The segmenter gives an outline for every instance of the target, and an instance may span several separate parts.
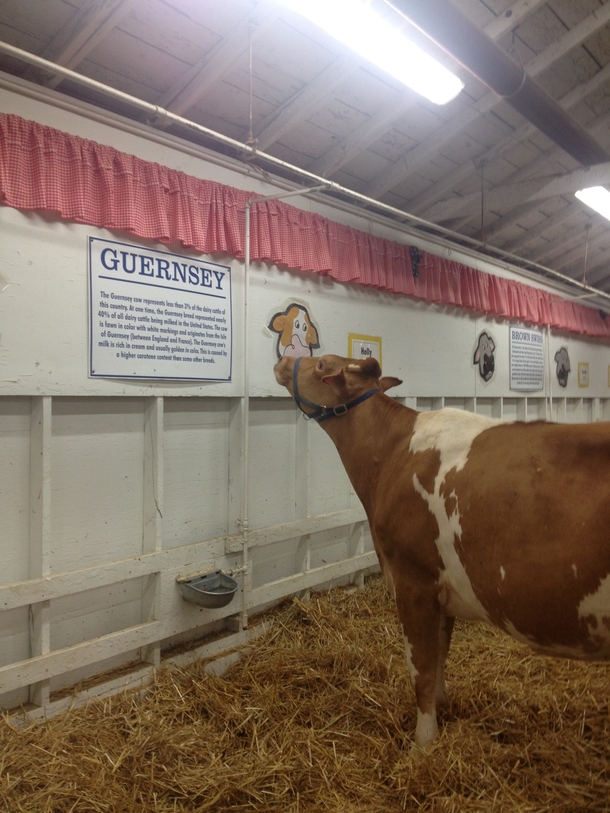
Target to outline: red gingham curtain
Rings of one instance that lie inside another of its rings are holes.
[[[10,114],[0,114],[0,202],[18,209],[55,211],[63,218],[101,228],[122,230],[169,245],[177,241],[204,254],[222,252],[241,259],[244,255],[244,205],[252,193],[195,177]],[[251,208],[251,259],[329,276],[339,282],[367,286],[428,301],[533,324],[545,325],[593,337],[610,338],[610,320],[598,311],[515,281],[507,280],[422,251],[418,278],[413,277],[409,246],[379,238],[278,201],[267,201]]]

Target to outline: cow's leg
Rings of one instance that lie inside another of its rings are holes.
[[[448,702],[445,679],[445,667],[447,656],[449,651],[455,618],[450,616],[442,616],[440,626],[439,653],[437,669],[436,692],[436,701],[439,706]]]
[[[402,586],[397,591],[397,606],[404,633],[408,669],[415,693],[417,706],[417,722],[415,736],[415,750],[424,748],[432,742],[437,735],[438,729],[436,714],[437,684],[441,651],[441,625],[442,617],[435,590],[416,585]]]

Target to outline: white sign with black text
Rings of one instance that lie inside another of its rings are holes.
[[[538,391],[544,389],[544,337],[540,331],[514,326],[510,326],[510,389],[516,391]]]
[[[89,281],[90,335],[89,372],[91,377],[187,379],[222,381],[231,381],[232,357],[231,268],[195,258],[97,238],[89,237]]]

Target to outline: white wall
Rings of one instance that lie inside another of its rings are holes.
[[[499,416],[530,419],[549,415],[562,420],[596,420],[609,416],[608,345],[551,333],[550,356],[561,346],[567,346],[573,366],[568,387],[562,391],[548,374],[544,390],[526,395],[509,391],[508,323],[363,288],[336,284],[327,278],[258,264],[250,272],[250,387],[248,501],[251,574],[238,576],[240,594],[228,608],[211,612],[182,601],[175,578],[198,570],[239,567],[242,563],[243,465],[242,367],[244,287],[244,264],[226,257],[207,258],[231,266],[233,278],[233,380],[226,383],[93,379],[88,377],[87,243],[89,235],[167,250],[167,246],[60,220],[56,215],[0,209],[0,336],[0,703],[5,709],[30,700],[42,711],[52,710],[54,690],[131,660],[158,663],[161,646],[219,628],[227,617],[256,609],[289,593],[355,576],[375,564],[362,512],[331,443],[319,427],[306,422],[272,376],[276,341],[266,327],[271,315],[293,299],[306,302],[319,329],[322,351],[346,354],[348,333],[382,336],[384,372],[404,379],[394,394],[419,410],[451,405]],[[136,134],[137,124],[101,123],[97,112],[83,115],[5,89],[0,88],[3,109],[194,174],[268,194],[270,185],[194,155],[195,150],[173,139],[174,148]],[[480,331],[491,331],[497,343],[495,377],[483,385],[472,358]],[[590,362],[590,387],[577,387],[577,361]],[[357,228],[367,227],[361,215],[340,210],[333,215]],[[404,241],[387,226],[377,226],[375,232]],[[328,205],[295,202],[330,215]]]

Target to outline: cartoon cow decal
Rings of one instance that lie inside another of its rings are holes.
[[[561,347],[555,354],[554,359],[557,365],[556,369],[556,373],[559,385],[564,389],[567,385],[569,372],[571,371],[570,362],[567,347]]]
[[[487,382],[492,378],[495,368],[495,358],[494,360],[495,343],[491,335],[486,332],[482,332],[479,336],[473,359],[473,364],[477,364],[479,368],[479,373],[483,381]]]
[[[318,330],[313,323],[306,307],[293,301],[284,311],[274,314],[268,326],[270,330],[278,334],[277,351],[278,359],[284,356],[297,357],[308,357],[313,355],[313,350],[319,348]]]

